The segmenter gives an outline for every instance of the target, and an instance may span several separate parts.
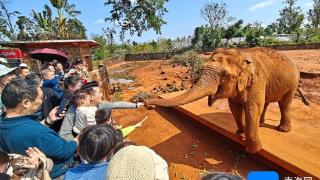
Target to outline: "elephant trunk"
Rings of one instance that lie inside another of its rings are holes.
[[[217,92],[219,84],[220,78],[220,74],[218,69],[210,67],[204,67],[200,78],[194,86],[189,90],[183,94],[173,98],[169,99],[157,99],[159,98],[151,99],[146,101],[147,106],[152,105],[157,105],[166,107],[170,107],[183,105],[197,100],[209,95],[213,95]]]

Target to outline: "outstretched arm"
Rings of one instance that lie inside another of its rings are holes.
[[[127,109],[140,108],[144,106],[144,103],[139,103],[141,102],[137,103],[123,102],[103,102],[98,105],[98,109]]]

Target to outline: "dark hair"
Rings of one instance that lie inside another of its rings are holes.
[[[240,176],[234,174],[222,172],[212,172],[208,174],[206,174],[203,178],[202,176],[201,180],[240,180],[244,179]]]
[[[111,126],[107,125],[94,125],[96,126],[91,126],[85,129],[84,130],[80,135],[79,140],[79,154],[81,158],[89,163],[93,163],[101,161],[104,158],[112,155],[117,142],[116,130]]]
[[[75,65],[83,64],[83,61],[79,59],[75,61],[74,60],[73,65]]]
[[[2,103],[3,103],[5,107],[10,109],[14,108],[25,99],[27,99],[33,101],[37,98],[38,94],[37,88],[39,86],[34,83],[30,83],[30,81],[23,80],[19,79],[15,79],[6,85],[3,90],[1,96]]]
[[[53,66],[55,65],[51,62],[46,62],[48,63],[44,64],[42,69],[49,69],[49,66]]]
[[[8,163],[9,161],[9,156],[5,153],[1,151],[0,152],[0,165],[3,165]]]
[[[28,74],[25,78],[25,80],[29,80],[32,81],[30,80],[41,81],[42,80],[41,75],[38,73],[32,73]]]
[[[79,91],[74,94],[76,95],[73,95],[71,100],[72,104],[73,104],[77,107],[81,104],[81,100],[85,99],[86,98],[88,94],[85,92]]]
[[[19,73],[21,73],[23,69],[30,69],[27,67],[19,67],[18,69]]]
[[[69,77],[65,79],[64,86],[66,90],[68,90],[70,86],[74,86],[75,85],[80,81],[81,81],[81,80],[80,76],[76,75],[72,75],[74,76],[69,76]]]
[[[39,85],[42,79],[40,74],[38,73],[32,73],[28,74],[25,78],[25,80],[30,81],[28,82],[33,82]]]
[[[95,115],[95,119],[97,124],[104,124],[108,121],[112,119],[110,119],[112,111],[109,109],[100,109],[96,111]]]

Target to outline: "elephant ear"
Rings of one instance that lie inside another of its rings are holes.
[[[244,91],[246,88],[247,87],[251,85],[253,78],[254,70],[253,61],[251,59],[247,58],[243,60],[242,66],[242,70],[239,75],[237,86],[239,91],[240,92]]]

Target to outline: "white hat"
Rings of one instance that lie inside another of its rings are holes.
[[[7,66],[0,64],[0,76],[3,76],[8,74],[16,69],[16,67],[12,68],[8,68]]]
[[[21,67],[29,68],[27,64],[23,63],[22,63],[18,66]]]
[[[112,158],[109,164],[107,172],[107,178],[105,179],[112,180],[168,180],[169,178],[168,176],[167,163],[159,156],[152,150],[144,146],[136,146],[132,145],[123,148],[116,153]]]
[[[7,59],[0,57],[0,62],[5,63],[7,63]]]

